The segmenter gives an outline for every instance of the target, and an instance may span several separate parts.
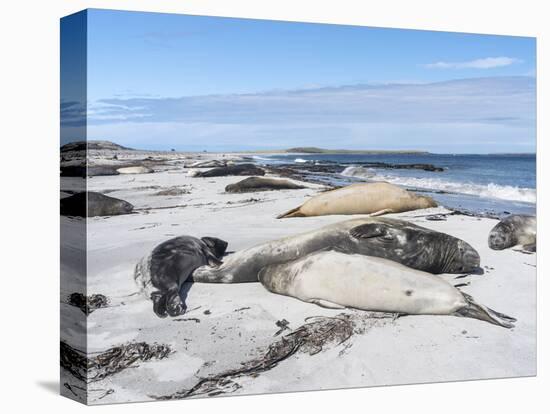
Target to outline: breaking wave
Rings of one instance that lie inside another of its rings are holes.
[[[344,169],[340,174],[344,176],[350,177],[365,178],[371,178],[375,176],[376,174],[374,171],[368,168],[363,167],[359,166],[349,166]]]
[[[254,155],[251,157],[255,160],[262,161],[273,161],[273,159],[272,158],[264,157],[256,155]]]
[[[386,176],[384,177],[376,177],[377,180],[381,180],[408,187],[414,187],[437,191],[443,191],[453,193],[458,193],[505,200],[532,203],[536,203],[536,189],[490,183],[486,185],[470,183],[463,183],[451,181],[447,181],[436,178],[424,178],[404,177]]]

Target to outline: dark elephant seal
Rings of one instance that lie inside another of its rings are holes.
[[[258,177],[250,177],[233,184],[230,184],[225,187],[225,191],[231,193],[235,193],[254,192],[275,190],[294,189],[304,189],[305,187],[294,183],[288,180]]]
[[[60,170],[61,170],[61,177],[80,177],[84,178],[86,177],[119,175],[119,173],[116,169],[116,167],[110,166],[77,166],[62,166]]]
[[[437,232],[408,222],[396,219],[366,217],[336,223],[308,232],[264,243],[235,253],[225,258],[223,264],[217,267],[204,266],[196,269],[192,276],[193,280],[199,282],[224,283],[253,282],[257,281],[259,271],[265,266],[283,263],[298,259],[308,254],[328,248],[347,253],[381,257],[401,263],[412,268],[436,274],[443,273],[458,273],[479,272],[480,257],[476,250],[464,241],[444,233]]]
[[[101,216],[110,216],[128,214],[133,211],[133,205],[126,201],[112,197],[107,196],[96,192],[81,192],[60,200],[61,215],[70,216],[88,217]]]
[[[463,293],[445,280],[432,274],[413,269],[387,259],[329,251],[320,251],[292,262],[264,267],[259,274],[259,281],[271,292],[293,297],[325,307],[340,309],[345,308],[418,315],[452,315],[469,317],[486,321],[507,328],[511,328],[515,319],[478,304],[470,296]]]
[[[200,239],[189,236],[180,236],[166,241],[155,247],[152,252],[138,263],[135,269],[134,278],[146,296],[153,300],[153,310],[158,317],[177,316],[185,312],[185,306],[184,301],[180,295],[180,291],[183,284],[196,268],[205,265],[215,266],[220,264],[227,247],[227,242],[213,237],[204,237]]]
[[[258,175],[262,176],[265,175],[265,171],[253,164],[247,163],[249,164],[243,164],[229,165],[221,167],[217,167],[206,171],[201,171],[191,170],[189,174],[195,177],[209,177],[232,176],[251,176]]]
[[[524,250],[534,252],[536,251],[536,217],[528,215],[510,215],[499,222],[489,233],[488,242],[489,247],[494,250],[501,250],[518,245],[521,245]]]

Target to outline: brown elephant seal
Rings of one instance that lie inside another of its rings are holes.
[[[378,182],[374,183],[367,183],[355,184],[322,193],[310,199],[300,206],[278,216],[277,218],[302,217],[329,215],[340,215],[363,214],[379,215],[389,213],[398,213],[412,210],[436,207],[437,203],[430,197],[418,195],[395,185],[385,182]]]
[[[60,205],[61,215],[68,216],[90,217],[99,216],[111,216],[128,214],[133,211],[134,206],[127,201],[104,195],[100,193],[90,191],[77,193],[69,197],[64,198],[60,200]]]
[[[501,250],[518,245],[521,245],[524,250],[532,252],[536,252],[536,217],[527,215],[510,215],[499,222],[489,233],[488,242],[489,247],[494,250]]]
[[[511,328],[515,319],[476,303],[472,297],[463,293],[442,278],[381,258],[350,254],[333,251],[320,251],[291,262],[264,267],[259,273],[259,280],[270,292],[293,297],[308,302],[331,308],[353,308],[370,311],[376,311],[418,315],[448,315],[463,316],[483,320],[502,327]]]
[[[247,163],[247,164],[225,165],[227,166],[217,167],[206,171],[202,171],[190,170],[189,175],[196,177],[209,177],[232,176],[251,176],[258,175],[262,176],[265,175],[265,171],[253,164]]]
[[[250,177],[233,184],[230,184],[225,187],[225,191],[231,193],[238,193],[253,192],[277,190],[292,189],[303,189],[308,187],[306,187],[296,184],[288,180],[258,177]]]
[[[142,259],[136,266],[134,274],[134,279],[145,295],[153,301],[153,310],[158,317],[177,316],[185,312],[185,302],[181,294],[181,287],[196,268],[207,264],[211,266],[219,265],[227,247],[227,242],[213,237],[204,237],[200,239],[189,236],[179,236],[166,241],[155,247],[150,254]]]
[[[298,259],[308,254],[328,248],[337,249],[343,253],[376,256],[395,261],[416,269],[436,274],[443,273],[466,273],[479,272],[480,257],[476,250],[464,241],[444,233],[437,232],[405,221],[387,218],[364,217],[336,223],[311,231],[263,243],[237,252],[225,258],[222,265],[216,267],[204,266],[196,269],[192,276],[193,280],[199,282],[222,283],[254,282],[258,280],[258,273],[265,266],[283,263]]]

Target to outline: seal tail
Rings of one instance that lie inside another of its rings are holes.
[[[292,209],[276,217],[278,219],[296,217],[305,217],[305,215],[299,211],[301,207],[297,207],[297,208]]]
[[[468,305],[456,311],[454,315],[458,316],[467,317],[482,320],[506,328],[513,328],[514,326],[513,322],[516,322],[516,319],[502,313],[493,310],[477,303],[475,301],[471,296],[463,292],[461,292]]]

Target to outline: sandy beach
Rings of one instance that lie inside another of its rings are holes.
[[[161,242],[180,235],[217,237],[227,241],[229,253],[260,243],[352,218],[348,216],[330,216],[277,220],[277,215],[296,206],[325,189],[324,185],[294,181],[307,189],[231,194],[224,191],[225,187],[247,177],[191,177],[188,166],[196,160],[240,158],[234,154],[150,153],[153,173],[90,177],[87,189],[125,200],[134,205],[134,214],[89,218],[87,224],[87,295],[102,294],[109,302],[85,316],[81,309],[67,302],[78,283],[69,279],[81,277],[74,272],[62,280],[61,313],[80,322],[62,332],[62,340],[78,349],[78,333],[86,330],[88,356],[93,357],[118,346],[134,343],[166,346],[169,351],[159,356],[133,360],[121,369],[88,383],[88,404],[98,404],[218,395],[233,395],[509,377],[536,375],[536,254],[527,254],[514,249],[494,251],[487,246],[487,235],[497,220],[456,214],[447,216],[445,221],[427,221],[426,215],[451,212],[442,207],[389,215],[463,239],[479,252],[484,275],[440,275],[483,304],[518,319],[513,329],[506,329],[477,320],[450,316],[401,316],[352,310],[331,310],[268,292],[260,283],[226,284],[191,284],[186,297],[187,312],[179,317],[161,319],[153,313],[152,302],[140,294],[133,278],[135,264]],[[312,347],[308,341],[280,360],[269,359],[269,353],[314,321],[335,322],[336,334],[325,338]],[[73,375],[62,369],[62,392],[83,395],[78,389]],[[82,185],[82,178],[71,177],[62,179],[62,189],[68,193]],[[117,151],[119,163],[128,162],[145,154]],[[62,227],[80,226],[78,218],[62,217]],[[106,154],[91,152],[90,164],[100,163]],[[71,240],[64,240],[63,249],[72,249]]]

